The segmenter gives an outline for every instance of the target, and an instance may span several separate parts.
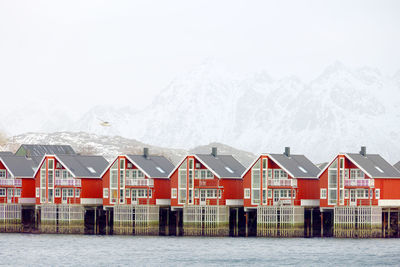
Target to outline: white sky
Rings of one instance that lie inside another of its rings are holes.
[[[36,102],[42,105],[46,101],[63,100],[56,103],[61,107],[79,110],[99,104],[124,105],[131,104],[143,107],[176,76],[207,58],[214,58],[235,72],[244,73],[265,70],[276,78],[293,74],[307,80],[313,79],[327,66],[338,60],[351,67],[368,65],[376,67],[389,76],[400,69],[400,1],[231,1],[186,1],[52,1],[12,1],[0,0],[0,86],[3,108],[24,103]]]

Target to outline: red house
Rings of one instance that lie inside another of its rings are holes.
[[[242,164],[235,159],[232,155],[221,155],[217,154],[217,148],[213,148],[211,154],[197,154],[186,156],[175,168],[170,175],[171,183],[171,206],[174,210],[178,210],[178,220],[177,224],[178,226],[183,208],[183,230],[186,235],[196,234],[219,235],[227,235],[225,230],[218,230],[214,231],[210,229],[206,231],[198,232],[201,230],[192,227],[198,227],[202,218],[193,214],[205,213],[213,214],[216,216],[209,216],[208,220],[213,221],[218,225],[223,225],[229,218],[229,207],[243,207],[242,173],[245,169]],[[196,209],[192,207],[201,207]],[[228,207],[226,208],[217,208],[219,207]],[[216,217],[220,214],[220,218]],[[225,213],[225,217],[221,216]]]
[[[400,209],[400,172],[379,155],[366,153],[366,147],[361,147],[360,153],[340,153],[329,163],[322,169],[319,175],[320,179],[320,204],[325,220],[326,231],[331,232],[332,224],[334,224],[334,235],[339,236],[343,234],[341,227],[343,220],[350,221],[349,216],[354,218],[355,228],[360,229],[363,227],[362,222],[375,225],[371,228],[380,229],[382,223],[381,216],[383,216],[384,229],[390,228],[390,211]],[[358,233],[351,232],[350,234],[346,232],[345,235],[353,235]]]
[[[114,160],[102,174],[103,182],[103,203],[107,216],[107,233],[122,234],[151,235],[168,234],[168,224],[170,201],[170,184],[169,175],[174,166],[168,159],[162,156],[149,155],[148,148],[144,148],[144,155],[120,155]]]
[[[149,155],[147,147],[142,155],[120,155],[114,160],[102,174],[103,182],[103,203],[104,207],[108,207],[116,205],[163,205],[170,206],[170,185],[169,174],[172,170],[174,166],[168,159],[162,156]]]
[[[294,214],[301,214],[296,217],[298,225],[298,233],[293,235],[302,235],[304,230],[300,224],[304,224],[304,208],[308,208],[319,207],[319,185],[318,174],[320,169],[313,164],[310,160],[303,155],[298,155],[290,154],[290,148],[286,146],[284,154],[262,154],[253,162],[245,172],[243,176],[244,200],[245,211],[247,211],[248,221],[249,235],[255,235],[257,230],[257,235],[275,235],[272,229],[263,229],[266,227],[281,228],[279,224],[287,224],[294,221]],[[288,219],[288,222],[280,221],[277,218],[274,222],[264,220],[272,218],[269,216],[275,213],[276,219],[282,212],[290,213],[292,217],[280,217]]]
[[[54,154],[52,155],[45,155],[41,161],[34,175],[35,179],[35,186],[36,208],[38,212],[37,217],[40,218],[40,226],[42,232],[60,232],[58,225],[62,224],[66,228],[60,230],[68,233],[82,233],[84,230],[84,218],[86,209],[95,209],[97,215],[97,208],[102,207],[102,182],[101,175],[109,163],[101,156],[86,156],[75,154],[64,155],[62,154]]]
[[[19,156],[14,156],[10,151],[9,153],[1,152],[0,155],[0,221],[2,225],[0,225],[0,231],[21,231],[24,224],[28,226],[34,221],[35,187],[33,175],[37,165],[34,160]]]

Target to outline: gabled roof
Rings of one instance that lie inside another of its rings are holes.
[[[195,157],[215,174],[219,178],[241,178],[242,174],[245,170],[245,167],[231,155],[219,155],[215,156],[211,154],[195,154]]]
[[[0,155],[0,160],[6,168],[11,175],[16,178],[33,178],[38,165],[35,161],[29,158],[22,156],[6,155],[8,156]]]
[[[138,168],[145,173],[146,176],[150,178],[169,178],[170,172],[174,169],[174,165],[166,158],[163,156],[155,156],[151,155],[147,157],[143,155],[126,155],[127,158]]]
[[[395,164],[394,165],[395,168],[400,171],[400,161]]]
[[[300,155],[290,154],[290,156],[286,156],[285,154],[268,154],[269,158],[270,158],[283,169],[287,172],[294,178],[317,178],[320,171],[320,169],[315,165],[306,157],[304,155]]]
[[[0,151],[0,156],[10,156],[14,155],[12,152],[8,151]]]
[[[69,155],[76,154],[72,147],[69,145],[50,145],[30,144],[22,144],[15,154],[17,155],[24,156],[32,157],[33,156],[43,156],[47,154],[60,154]]]
[[[328,164],[323,168],[319,174],[320,177],[325,171],[333,162],[339,155],[344,155],[348,159],[366,174],[372,178],[400,178],[400,171],[390,164],[378,154],[367,154],[364,156],[359,153],[340,153]]]
[[[346,156],[356,165],[361,169],[369,176],[372,178],[400,178],[400,172],[379,155],[377,154],[367,154],[364,156],[358,153],[347,153]]]
[[[74,155],[47,155],[43,156],[42,160],[39,166],[42,164],[46,157],[51,156],[55,157],[67,170],[71,172],[72,176],[76,178],[101,178],[101,175],[108,165],[108,161],[104,157],[100,156],[94,156],[80,155],[76,154]],[[38,170],[34,173],[36,174]]]

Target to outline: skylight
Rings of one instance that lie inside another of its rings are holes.
[[[379,172],[384,173],[384,171],[382,169],[377,166],[374,167],[379,171]]]
[[[156,166],[156,168],[159,172],[164,173],[166,172],[161,168],[158,166]]]
[[[91,167],[87,167],[87,168],[90,172],[94,174],[95,173],[97,172]]]
[[[227,166],[225,166],[225,169],[229,172],[233,174],[234,172],[232,169]]]
[[[303,167],[299,166],[298,167],[303,173],[307,173],[307,172]]]

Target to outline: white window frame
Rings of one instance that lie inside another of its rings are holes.
[[[380,199],[380,190],[381,189],[377,188],[375,190],[375,199]]]
[[[320,199],[326,199],[327,197],[327,189],[325,188],[321,188],[320,191]]]
[[[245,188],[244,191],[244,198],[246,199],[250,199],[250,188]]]
[[[0,197],[5,197],[6,195],[6,188],[0,188]]]
[[[36,187],[36,198],[39,198],[40,196],[40,187]]]
[[[273,190],[272,189],[268,189],[267,195],[268,193],[268,199],[272,199],[273,195]]]
[[[20,188],[16,188],[14,192],[14,196],[17,197],[21,197],[21,189]]]
[[[2,169],[1,171],[0,169],[0,178],[6,178],[6,170]]]
[[[103,198],[108,198],[109,196],[108,192],[108,188],[103,188]]]
[[[176,199],[177,197],[177,188],[171,188],[171,198]]]
[[[81,190],[78,188],[76,188],[75,191],[75,198],[79,198],[80,196]]]
[[[61,192],[60,188],[55,188],[55,196],[56,198],[60,198],[61,196]]]
[[[350,195],[349,189],[345,189],[345,197],[343,198],[348,199],[349,199],[349,195]]]
[[[131,190],[130,189],[126,189],[125,196],[126,198],[130,198],[131,194],[130,193]]]

